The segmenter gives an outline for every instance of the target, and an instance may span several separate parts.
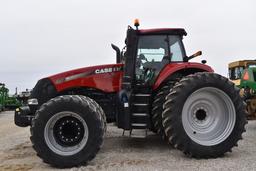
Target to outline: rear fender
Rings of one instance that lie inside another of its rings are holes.
[[[157,89],[163,82],[171,76],[176,73],[179,73],[183,75],[187,75],[192,74],[198,72],[214,72],[214,70],[209,66],[204,64],[196,63],[185,62],[183,63],[173,63],[166,65],[164,69],[161,71],[156,80],[156,81],[153,86],[153,90]]]

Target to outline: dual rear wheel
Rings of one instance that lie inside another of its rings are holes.
[[[215,73],[197,73],[195,74],[184,77],[173,85],[162,102],[162,112],[160,118],[162,119],[161,124],[162,131],[158,131],[163,133],[169,143],[179,150],[183,151],[186,155],[198,158],[214,158],[220,156],[229,151],[235,146],[237,146],[238,140],[242,139],[242,134],[245,130],[244,127],[247,122],[246,119],[246,112],[245,107],[241,98],[239,95],[239,90],[227,79]]]

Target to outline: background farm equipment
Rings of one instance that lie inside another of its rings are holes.
[[[31,91],[27,89],[26,90],[19,93],[17,93],[17,89],[15,95],[14,96],[22,105],[26,105],[31,94]]]
[[[234,82],[236,86],[240,88],[240,94],[242,98],[243,98],[247,105],[248,117],[248,119],[256,119],[256,60],[239,60],[241,61],[236,61],[229,64],[229,78]]]
[[[15,96],[10,96],[9,93],[9,89],[5,87],[5,84],[1,83],[0,84],[0,111],[7,110],[12,110],[16,108],[21,106],[21,102],[17,100]]]

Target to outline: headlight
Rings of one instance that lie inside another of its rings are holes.
[[[38,100],[35,98],[31,99],[28,99],[28,105],[38,105]]]

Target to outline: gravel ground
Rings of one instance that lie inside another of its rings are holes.
[[[203,170],[201,171],[210,170],[256,170],[256,121],[250,121],[247,127],[247,131],[244,135],[244,140],[239,142],[239,146],[233,149],[233,153],[227,153],[224,157],[215,159],[203,160],[191,159],[186,157],[179,151],[172,148],[164,142],[157,136],[153,134],[144,139],[131,139],[126,137],[122,137],[122,130],[120,130],[111,125],[108,125],[108,130],[105,138],[104,145],[94,160],[91,161],[86,167],[84,166],[78,168],[66,169],[60,169],[63,171],[67,170],[78,171],[88,170],[92,171],[105,170],[139,170],[143,171],[148,170]],[[25,171],[30,170],[40,170],[44,171],[49,170],[57,170],[42,162],[36,155],[34,151],[31,147],[29,128],[20,128],[15,126],[13,122],[13,112],[2,112],[0,115],[0,171],[5,170]]]

